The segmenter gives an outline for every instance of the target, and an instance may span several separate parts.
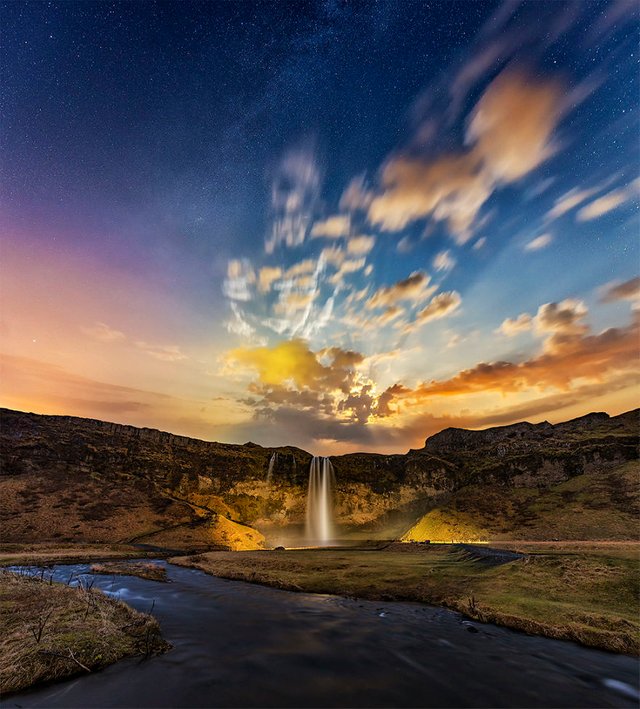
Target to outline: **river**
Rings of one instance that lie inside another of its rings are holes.
[[[531,636],[495,626],[466,621],[461,615],[444,609],[412,603],[358,601],[334,596],[288,592],[210,576],[198,571],[167,565],[170,584],[129,577],[97,575],[95,585],[142,611],[152,609],[173,649],[161,657],[127,659],[98,672],[11,696],[2,703],[6,707],[492,707],[637,707],[638,660],[633,658],[585,648],[572,643]],[[56,565],[54,578],[66,581],[70,575],[88,571],[88,565]]]

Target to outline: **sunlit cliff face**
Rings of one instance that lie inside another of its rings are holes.
[[[320,455],[356,450],[403,451],[445,426],[483,427],[521,420],[562,420],[597,409],[617,413],[633,407],[638,375],[638,203],[637,12],[632,3],[506,3],[500,5],[462,4],[452,13],[411,3],[301,11],[294,19],[277,6],[210,7],[216,22],[187,6],[180,19],[160,13],[149,23],[144,6],[122,8],[128,22],[116,22],[100,8],[9,8],[4,52],[8,74],[7,188],[2,203],[2,405],[24,410],[95,417],[224,441],[299,445]],[[99,45],[82,40],[95,24],[106,40]],[[262,22],[279,29],[265,45]]]

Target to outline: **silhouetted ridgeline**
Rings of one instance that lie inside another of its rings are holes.
[[[43,538],[111,541],[133,539],[153,543],[231,546],[234,535],[255,537],[246,524],[265,532],[302,523],[311,454],[296,447],[265,448],[251,443],[235,445],[202,441],[155,430],[67,416],[46,416],[1,409],[0,451],[3,537],[5,541],[35,541]],[[449,428],[427,439],[425,447],[403,455],[353,454],[330,458],[335,468],[337,517],[345,533],[400,535],[426,511],[448,501],[469,486],[489,486],[493,489],[546,488],[578,476],[608,469],[638,458],[638,410],[614,417],[599,412],[558,425],[522,423],[479,431]],[[268,464],[276,450],[271,482],[267,482]]]

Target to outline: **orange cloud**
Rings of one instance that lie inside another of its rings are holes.
[[[581,380],[601,381],[611,374],[638,370],[638,339],[640,335],[640,319],[636,317],[628,327],[609,329],[597,335],[567,334],[565,329],[560,336],[552,335],[554,346],[546,348],[542,354],[519,363],[505,362],[481,363],[470,369],[462,371],[450,379],[423,383],[413,390],[397,385],[387,390],[386,407],[394,400],[405,399],[415,404],[425,402],[434,397],[467,395],[482,392],[506,393],[548,388],[569,389],[574,382]],[[549,327],[565,318],[556,311],[549,318]],[[569,329],[576,327],[575,319],[568,325]]]
[[[511,337],[531,329],[533,324],[533,318],[527,313],[523,313],[514,319],[508,318],[504,320],[496,332],[506,335],[507,337]]]
[[[433,291],[433,287],[429,288],[430,277],[425,273],[421,271],[416,271],[406,278],[390,286],[385,286],[378,289],[366,302],[366,308],[371,309],[394,305],[403,300],[415,302],[419,302],[425,298]]]
[[[627,300],[632,301],[640,299],[640,277],[636,277],[622,283],[614,283],[605,288],[601,300],[605,303],[613,302],[621,300]]]
[[[562,89],[558,82],[549,80],[541,82],[519,71],[506,70],[495,79],[481,98],[473,112],[467,135],[468,139],[475,143],[474,151],[482,160],[497,182],[507,183],[516,181],[531,171],[553,154],[552,134],[562,114]]]
[[[558,81],[538,81],[520,71],[506,70],[489,85],[471,115],[467,135],[469,150],[426,160],[402,155],[390,159],[382,171],[382,190],[368,204],[368,220],[386,231],[399,231],[412,221],[429,216],[439,221],[446,221],[457,242],[464,243],[471,237],[473,224],[481,208],[499,185],[514,182],[528,173],[554,153],[553,132],[563,113],[562,91]]]
[[[423,325],[431,321],[443,318],[449,315],[458,309],[462,301],[460,295],[455,291],[444,292],[437,295],[421,310],[417,314],[414,322],[404,327],[404,332],[410,332]]]
[[[311,238],[323,237],[328,238],[338,238],[349,235],[350,229],[350,216],[335,215],[321,222],[316,222],[311,231]]]

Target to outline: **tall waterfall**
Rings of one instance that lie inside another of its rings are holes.
[[[333,517],[333,487],[335,478],[334,469],[328,457],[313,457],[310,466],[307,503],[306,534],[307,540],[316,544],[326,545],[334,538]]]
[[[267,483],[271,484],[273,475],[273,471],[278,458],[278,453],[274,452],[271,457],[268,467],[267,479]]]

